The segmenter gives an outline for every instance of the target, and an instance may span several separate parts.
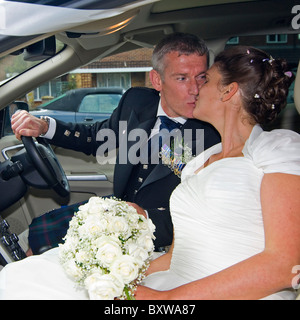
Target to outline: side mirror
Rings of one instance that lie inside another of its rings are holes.
[[[10,104],[10,105],[5,108],[7,108],[9,109],[10,117],[11,117],[13,113],[14,113],[18,110],[24,110],[28,112],[29,112],[29,106],[27,102],[21,101],[15,101]]]

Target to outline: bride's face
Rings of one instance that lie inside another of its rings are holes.
[[[224,106],[221,100],[222,94],[221,89],[221,76],[215,64],[206,72],[206,81],[201,87],[199,91],[198,102],[197,100],[196,106],[193,113],[194,118],[211,123],[212,124],[218,119],[224,115]]]

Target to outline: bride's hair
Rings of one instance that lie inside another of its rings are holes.
[[[216,57],[215,62],[222,77],[222,84],[227,85],[236,81],[239,85],[245,109],[251,117],[252,122],[260,124],[266,124],[272,122],[286,105],[288,92],[289,88],[295,77],[292,72],[288,71],[288,66],[286,60],[282,59],[274,59],[269,55],[263,51],[256,48],[245,46],[234,46],[222,52]]]

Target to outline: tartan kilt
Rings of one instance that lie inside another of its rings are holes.
[[[88,201],[84,201],[72,205],[59,208],[51,211],[44,214],[39,217],[33,219],[29,227],[29,235],[28,237],[29,245],[34,255],[35,254],[40,254],[52,248],[57,247],[59,243],[62,243],[62,240],[65,236],[69,227],[69,223],[74,215],[74,213],[78,211],[79,206],[87,202]]]

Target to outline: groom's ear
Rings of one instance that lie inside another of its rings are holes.
[[[229,85],[224,87],[224,90],[222,94],[222,101],[224,102],[229,100],[235,95],[239,88],[239,86],[237,82],[234,82],[230,84]]]
[[[150,72],[150,76],[149,74],[150,80],[154,89],[158,91],[161,91],[162,89],[162,80],[160,75],[156,70],[152,69]]]

